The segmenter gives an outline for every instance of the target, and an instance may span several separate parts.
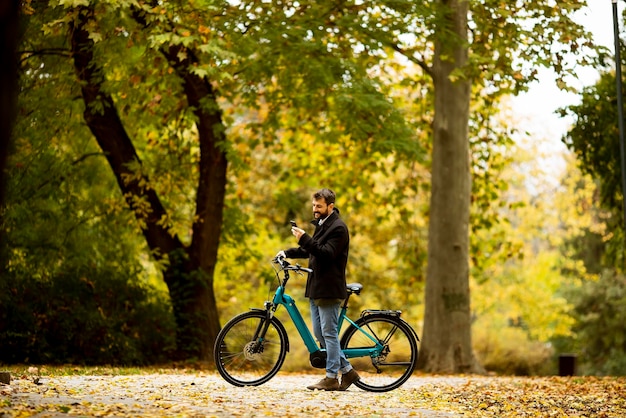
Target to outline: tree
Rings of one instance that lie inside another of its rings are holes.
[[[4,202],[4,173],[6,161],[10,148],[12,132],[12,127],[15,115],[15,104],[17,92],[17,49],[19,38],[19,0],[11,0],[4,3],[0,8],[0,129],[0,209]]]
[[[426,305],[424,331],[425,341],[422,351],[422,362],[428,370],[441,370],[457,372],[467,372],[475,370],[471,342],[469,276],[469,214],[471,189],[469,171],[469,148],[468,133],[470,92],[471,86],[468,78],[452,79],[453,71],[464,67],[468,61],[467,36],[467,19],[469,3],[454,0],[441,3],[444,8],[444,18],[437,30],[448,30],[455,35],[445,41],[440,38],[435,41],[432,72],[435,96],[433,128],[432,181],[429,227],[428,265],[426,288]],[[435,331],[445,327],[449,330],[445,333]]]
[[[219,331],[219,320],[212,281],[217,255],[224,201],[227,161],[225,151],[222,147],[225,130],[212,85],[206,80],[190,71],[197,59],[191,51],[185,54],[183,45],[177,44],[159,50],[181,80],[185,97],[195,116],[200,151],[198,183],[191,243],[187,246],[168,230],[166,210],[143,170],[141,161],[118,113],[114,99],[105,86],[106,79],[103,66],[95,57],[94,33],[90,28],[97,25],[94,5],[78,6],[73,12],[74,16],[70,22],[71,51],[85,106],[84,119],[105,154],[129,207],[133,209],[149,247],[158,261],[166,261],[162,276],[169,290],[177,325],[177,346],[182,358],[193,357],[205,358],[212,354],[212,342]],[[148,24],[140,10],[134,10],[138,21]]]
[[[426,308],[421,363],[424,370],[442,372],[464,372],[480,370],[471,350],[468,238],[469,231],[470,181],[468,136],[470,99],[476,94],[495,104],[499,97],[524,90],[527,84],[535,79],[537,72],[533,65],[553,66],[560,79],[573,71],[573,64],[564,60],[565,55],[579,53],[583,45],[590,46],[584,39],[582,28],[571,19],[571,13],[585,5],[584,0],[556,6],[551,2],[506,2],[444,0],[436,3],[432,31],[434,46],[432,67],[427,67],[423,61],[419,61],[433,79],[434,99],[432,190],[430,212]]]
[[[582,173],[589,175],[598,182],[599,204],[612,215],[606,220],[610,230],[615,232],[604,238],[606,242],[605,248],[606,256],[605,262],[618,269],[622,268],[624,257],[623,248],[624,236],[622,215],[623,195],[621,188],[621,172],[619,134],[617,124],[617,104],[615,82],[615,72],[605,70],[596,84],[585,88],[581,96],[581,103],[559,110],[563,116],[569,115],[574,118],[574,124],[562,140],[575,155]]]

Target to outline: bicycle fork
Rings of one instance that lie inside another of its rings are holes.
[[[265,319],[259,322],[255,331],[254,336],[252,341],[254,342],[251,346],[251,351],[254,355],[263,351],[263,345],[265,341],[265,336],[270,325],[270,323],[273,317],[273,313],[272,306],[270,302],[266,302],[265,305]]]

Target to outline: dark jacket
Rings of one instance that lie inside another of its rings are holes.
[[[308,275],[305,296],[314,299],[343,299],[347,298],[345,273],[349,249],[349,232],[347,226],[339,216],[339,210],[335,208],[320,227],[317,219],[312,222],[316,227],[312,237],[306,234],[302,235],[298,243],[300,247],[284,250],[287,258],[304,258],[309,257],[309,267],[314,271]]]

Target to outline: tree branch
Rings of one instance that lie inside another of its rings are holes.
[[[49,49],[33,50],[23,50],[19,51],[19,56],[24,57],[20,60],[20,64],[34,57],[41,56],[56,56],[67,57],[65,58],[71,57],[71,50],[63,48],[47,48]]]
[[[149,185],[149,180],[137,167],[141,167],[141,162],[120,118],[111,95],[103,88],[104,78],[103,70],[94,57],[94,41],[90,39],[87,27],[94,18],[93,6],[82,6],[77,8],[78,13],[75,20],[70,25],[71,47],[75,70],[81,83],[81,92],[85,104],[84,119],[101,147],[116,177],[119,186],[129,206],[133,211],[142,228],[143,233],[151,250],[164,256],[183,246],[178,237],[172,237],[166,227],[160,223],[166,212],[157,194]],[[148,209],[136,207],[138,202],[147,202]]]
[[[106,156],[106,154],[99,152],[95,152],[91,153],[88,153],[81,156],[77,159],[72,162],[71,165],[76,165],[82,162],[88,158],[90,157],[97,156]]]

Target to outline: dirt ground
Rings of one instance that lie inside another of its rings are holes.
[[[465,382],[465,378],[426,378],[412,377],[402,388],[386,393],[369,393],[352,386],[347,392],[327,392],[306,390],[306,386],[318,380],[318,375],[295,375],[279,373],[275,378],[262,386],[241,388],[232,386],[213,373],[197,373],[193,374],[159,374],[112,376],[67,376],[53,377],[13,376],[10,385],[0,385],[0,418],[29,416],[46,417],[81,416],[121,416],[144,417],[156,416],[201,417],[246,417],[269,416],[294,417],[314,416],[371,417],[449,417],[462,416],[453,412],[427,408],[429,402],[416,402],[411,394],[424,385],[458,385]]]

